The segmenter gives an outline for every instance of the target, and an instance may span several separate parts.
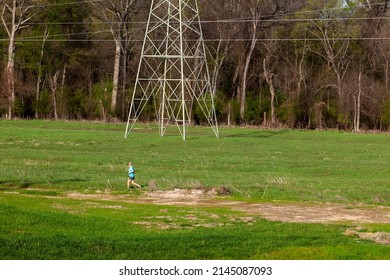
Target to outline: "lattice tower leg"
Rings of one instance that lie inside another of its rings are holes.
[[[186,140],[188,127],[191,123],[194,109],[203,113],[204,119],[213,130],[214,134],[219,137],[218,128],[214,104],[214,99],[211,93],[210,81],[205,48],[199,15],[197,0],[152,0],[145,35],[141,52],[140,61],[130,107],[125,136],[126,139],[146,107],[154,104],[160,135],[164,135],[168,126],[172,124],[176,125],[180,132],[183,139]]]

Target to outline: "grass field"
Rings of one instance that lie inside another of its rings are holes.
[[[174,127],[162,139],[154,125],[140,125],[124,140],[124,125],[83,122],[17,121],[0,121],[0,259],[389,259],[390,212],[390,147],[388,134],[358,134],[330,131],[265,130],[244,128],[220,128],[221,138],[216,138],[209,127],[190,127],[188,141],[182,141]],[[305,209],[332,205],[343,211],[362,211],[362,219],[319,222],[312,220],[294,221],[294,212],[287,212],[285,216],[291,215],[291,222],[266,217],[260,212],[246,211],[228,206],[244,202],[249,210],[253,205],[265,205],[279,210],[284,204]],[[198,190],[205,194],[222,192],[229,195],[207,195],[207,203],[188,204],[195,199],[189,196],[172,200],[147,196],[154,193],[172,193],[174,189]],[[142,191],[126,189],[127,161],[132,161],[136,167],[137,180],[143,187]],[[368,210],[376,220],[363,219]],[[366,238],[370,234],[378,239]]]

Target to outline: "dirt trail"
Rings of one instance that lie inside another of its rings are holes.
[[[225,199],[218,199],[213,191],[205,193],[203,190],[190,190],[176,189],[171,191],[149,191],[140,196],[136,197],[129,195],[113,195],[109,193],[90,194],[70,193],[67,196],[76,199],[91,199],[132,203],[145,204],[188,206],[217,207],[224,207],[256,216],[259,216],[271,221],[277,221],[295,223],[343,223],[350,227],[343,234],[373,241],[379,244],[390,245],[390,232],[368,232],[363,228],[364,224],[390,224],[390,207],[386,206],[358,205],[346,205],[314,202],[309,204],[299,203],[255,203],[236,201]]]
[[[88,200],[91,207],[102,207],[97,201],[105,201],[138,204],[148,204],[178,206],[209,207],[223,207],[255,216],[261,217],[271,221],[277,221],[293,223],[319,223],[326,224],[331,223],[344,224],[349,227],[344,234],[358,236],[359,238],[372,240],[380,244],[390,245],[390,232],[368,232],[364,228],[364,224],[390,224],[390,206],[362,205],[355,205],[324,203],[315,202],[309,203],[287,203],[283,202],[261,203],[255,203],[231,200],[217,197],[215,189],[208,192],[201,190],[194,190],[174,189],[176,190],[164,191],[155,190],[145,192],[139,196],[135,196],[130,194],[111,194],[110,191],[91,193],[68,192],[65,197],[77,200]],[[111,205],[106,207],[122,209],[121,205],[116,206]],[[61,199],[61,197],[47,196],[51,199]],[[64,207],[61,203],[53,207]],[[18,192],[7,192],[10,194],[18,194]],[[248,220],[252,221],[252,217]]]
[[[209,192],[207,193],[201,190],[190,190],[176,189],[171,191],[155,191],[145,192],[142,196],[136,197],[125,195],[113,195],[109,193],[90,194],[74,193],[69,193],[68,196],[75,199],[91,199],[135,203],[149,203],[159,205],[195,206],[214,207],[224,207],[254,215],[258,215],[268,220],[297,223],[329,223],[346,222],[358,225],[363,224],[375,223],[382,224],[390,224],[390,207],[386,206],[358,205],[335,204],[329,203],[312,203],[308,204],[300,203],[254,203],[221,199],[216,198],[214,194]]]
[[[271,221],[278,221],[294,223],[343,223],[351,224],[351,228],[346,229],[345,235],[357,236],[362,239],[370,240],[383,245],[390,245],[390,233],[386,232],[366,232],[361,225],[373,223],[382,224],[386,224],[390,223],[390,207],[378,206],[358,206],[323,203],[301,204],[303,203],[253,203],[215,199],[211,199],[210,196],[199,190],[177,190],[171,191],[158,191],[146,193],[139,201],[163,205],[173,205],[225,207],[250,214],[257,215]]]
[[[390,207],[378,206],[362,206],[342,205],[326,203],[307,204],[297,203],[251,203],[227,200],[213,199],[207,194],[200,190],[183,190],[178,189],[171,191],[157,191],[145,193],[143,197],[139,198],[140,201],[163,205],[210,206],[214,206],[225,207],[244,212],[261,216],[268,220],[275,221],[302,223],[322,223],[345,222],[352,222],[357,224],[372,223],[390,223]]]

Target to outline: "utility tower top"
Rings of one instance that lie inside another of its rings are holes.
[[[195,108],[203,113],[205,122],[211,127],[215,135],[219,136],[213,97],[214,93],[210,91],[210,82],[202,31],[199,16],[199,10],[196,0],[152,0],[135,85],[129,112],[125,136],[126,139],[140,117],[144,108],[148,105],[153,104],[156,112],[160,135],[164,135],[168,126],[172,124],[177,126],[184,140],[186,139],[188,127],[191,123]]]

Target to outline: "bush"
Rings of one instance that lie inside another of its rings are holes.
[[[390,100],[386,100],[388,101],[385,101],[382,107],[381,114],[381,122],[387,126],[389,126],[390,124]]]

